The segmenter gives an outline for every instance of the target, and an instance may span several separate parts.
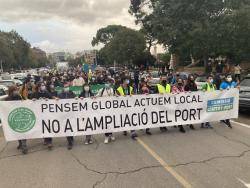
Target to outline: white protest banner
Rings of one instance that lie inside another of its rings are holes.
[[[239,92],[237,88],[224,91],[208,92],[199,92],[175,94],[163,95],[142,95],[123,97],[111,97],[107,98],[85,99],[54,100],[22,101],[18,101],[0,102],[0,115],[2,119],[4,134],[7,141],[11,141],[21,139],[26,139],[50,137],[58,137],[75,136],[99,134],[103,134],[109,132],[116,132],[168,126],[192,124],[207,122],[218,121],[224,119],[238,118],[238,114]]]

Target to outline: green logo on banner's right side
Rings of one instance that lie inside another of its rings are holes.
[[[15,131],[16,132],[20,133],[24,133],[29,131],[35,126],[36,120],[35,114],[29,109],[28,108],[20,107],[22,108],[17,108],[10,113],[8,117],[8,123],[11,129]]]

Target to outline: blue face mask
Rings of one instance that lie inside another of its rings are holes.
[[[129,86],[130,83],[130,80],[126,80],[126,82]]]

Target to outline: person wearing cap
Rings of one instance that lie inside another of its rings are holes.
[[[202,87],[202,91],[207,92],[214,92],[216,89],[216,85],[214,84],[214,80],[212,75],[208,75],[210,76],[207,76],[207,80],[206,82]],[[208,128],[213,129],[212,124],[211,126],[210,122],[205,122],[207,123],[202,123],[201,126],[201,128]]]
[[[130,86],[129,83],[130,85],[130,81],[129,79],[126,79],[122,80],[122,85],[121,83],[120,87],[117,88],[116,92],[118,96],[132,96],[133,94],[133,87]],[[132,130],[131,133],[131,137],[134,141],[136,138],[137,136],[138,138],[138,136],[135,131],[136,130]],[[127,131],[124,131],[124,135],[126,136],[127,135]]]
[[[225,90],[233,88],[236,88],[237,87],[237,83],[234,81],[233,80],[232,76],[233,75],[229,74],[225,77],[227,78],[222,82],[220,86],[220,90]],[[225,123],[229,128],[233,128],[232,127],[231,123],[229,119],[225,119],[227,120],[221,120],[221,122]]]
[[[99,91],[96,96],[97,97],[110,97],[115,96],[115,90],[113,89],[114,81],[112,78],[108,78],[104,88],[100,90]],[[113,133],[105,133],[105,138],[104,143],[107,144],[111,141],[115,141],[115,137],[114,137]]]
[[[162,95],[171,93],[171,86],[168,82],[167,84],[167,77],[165,76],[161,76],[160,81],[161,79],[161,83],[160,83],[156,85],[156,89],[155,93],[161,94]],[[162,132],[166,132],[167,131],[167,127],[160,127],[160,131]]]

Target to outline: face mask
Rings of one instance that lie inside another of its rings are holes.
[[[228,82],[232,82],[232,78],[230,77],[228,78],[227,79]]]
[[[129,84],[130,84],[130,80],[126,80],[126,83]]]
[[[84,90],[87,92],[91,90],[90,89],[87,85],[85,88],[84,86]]]
[[[51,85],[50,88],[53,89],[55,88],[54,85]]]
[[[66,87],[62,90],[64,90],[64,92],[69,92],[69,87]]]
[[[210,79],[210,83],[213,83],[215,81],[212,79]]]
[[[46,90],[46,86],[41,86],[41,91],[45,91]]]
[[[14,91],[13,94],[15,96],[19,95],[19,92],[18,91]]]

